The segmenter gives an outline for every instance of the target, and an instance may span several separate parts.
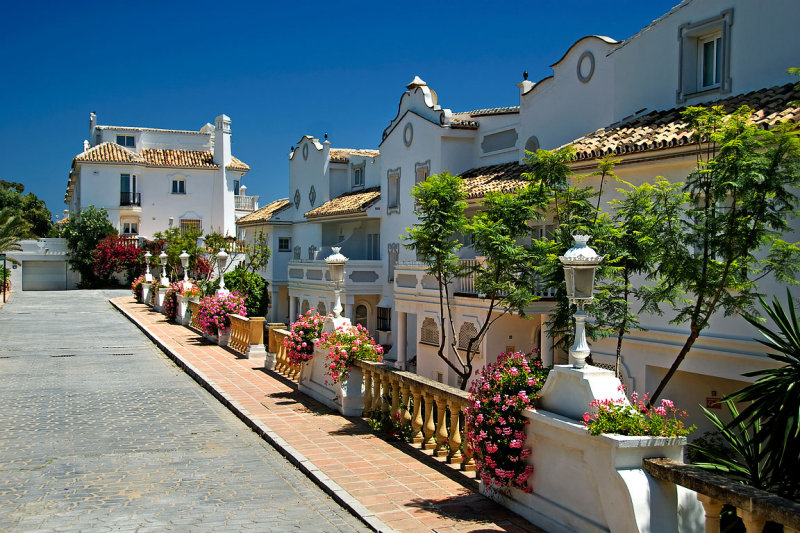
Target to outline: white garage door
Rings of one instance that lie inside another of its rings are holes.
[[[22,291],[50,290],[67,290],[67,272],[68,268],[66,262],[62,261],[22,261]]]

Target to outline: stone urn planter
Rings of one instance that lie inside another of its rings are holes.
[[[185,326],[189,324],[191,317],[189,311],[189,297],[179,294],[178,294],[176,298],[177,304],[177,311],[175,321],[177,323]]]
[[[157,312],[164,313],[164,302],[166,294],[169,289],[168,287],[159,287],[156,296],[156,302],[154,306]]]

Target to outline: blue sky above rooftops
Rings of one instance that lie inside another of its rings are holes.
[[[96,111],[99,124],[197,130],[223,112],[232,118],[233,154],[252,167],[244,180],[250,194],[261,195],[261,205],[288,194],[288,151],[305,133],[320,137],[327,132],[334,148],[378,148],[382,131],[393,117],[405,86],[417,74],[439,94],[439,104],[454,111],[518,105],[518,84],[525,69],[533,82],[551,74],[551,66],[578,38],[595,33],[623,41],[666,12],[679,0],[660,0],[496,2],[465,0],[457,2],[205,2],[100,2],[5,3],[0,24],[0,52],[5,75],[0,85],[0,179],[18,181],[45,201],[52,213],[61,215],[70,163],[88,136],[89,112]]]

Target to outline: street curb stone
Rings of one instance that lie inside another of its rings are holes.
[[[291,446],[261,421],[251,417],[249,412],[200,371],[174,351],[156,335],[150,331],[132,315],[112,300],[108,300],[112,306],[135,325],[171,359],[193,379],[216,398],[257,434],[300,470],[332,498],[374,531],[382,533],[395,533],[387,526],[354,497],[320,471],[318,467]]]

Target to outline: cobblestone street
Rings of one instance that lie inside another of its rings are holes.
[[[164,530],[241,531],[365,531],[363,524],[344,510],[165,357],[136,327],[109,306],[108,298],[129,293],[119,291],[19,292],[0,312],[0,508],[0,531],[160,531]]]

